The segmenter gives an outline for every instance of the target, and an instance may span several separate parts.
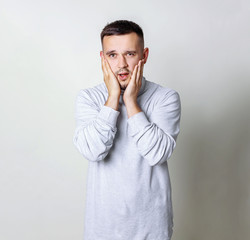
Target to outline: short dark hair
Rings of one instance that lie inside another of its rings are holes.
[[[134,32],[141,38],[143,44],[144,46],[144,40],[143,31],[141,27],[137,24],[131,21],[125,20],[117,20],[106,25],[102,31],[101,34],[101,41],[103,44],[103,38],[106,36],[117,35],[121,35],[128,34]]]

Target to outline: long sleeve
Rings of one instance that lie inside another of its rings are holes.
[[[166,94],[158,101],[149,117],[146,116],[144,112],[140,112],[134,115],[128,119],[129,132],[133,139],[135,143],[140,154],[148,161],[149,165],[153,166],[164,162],[169,159],[176,145],[176,141],[179,130],[180,118],[181,110],[180,99],[178,93],[172,90],[171,92]]]
[[[103,105],[99,105],[99,101],[96,101],[97,96],[92,96],[87,90],[82,90],[78,95],[76,101],[76,127],[75,134],[73,140],[75,145],[79,151],[87,160],[94,161],[99,161],[104,159],[108,153],[113,144],[113,142],[117,130],[116,125],[117,119],[119,115],[119,112],[109,107]]]

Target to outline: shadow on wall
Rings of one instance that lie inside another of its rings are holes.
[[[182,156],[178,156],[178,169],[176,173],[176,180],[180,185],[178,191],[183,191],[175,197],[177,202],[174,206],[177,211],[176,222],[177,226],[175,230],[174,240],[228,240],[249,239],[250,233],[250,205],[249,201],[250,165],[250,116],[249,112],[250,108],[250,100],[247,94],[231,92],[231,99],[218,101],[211,99],[214,115],[206,112],[206,109],[196,111],[183,107],[184,112],[182,119],[182,133],[180,137],[179,148]],[[181,100],[185,105],[185,99]],[[176,198],[182,197],[182,200]],[[185,151],[181,150],[182,146]]]

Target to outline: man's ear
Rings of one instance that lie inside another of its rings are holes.
[[[103,51],[100,51],[100,57],[103,57],[104,56]]]
[[[143,54],[144,64],[148,61],[147,60],[149,54],[149,50],[150,49],[146,48],[143,50]]]

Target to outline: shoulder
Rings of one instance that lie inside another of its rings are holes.
[[[90,88],[82,89],[78,92],[77,97],[77,101],[91,102],[96,104],[98,105],[104,102],[108,94],[107,89],[104,83],[102,83]]]
[[[89,97],[96,95],[105,95],[106,92],[107,94],[107,90],[104,83],[103,83],[96,85],[96,86],[84,89],[82,89],[78,92],[78,96],[91,96]]]
[[[164,102],[174,100],[180,101],[180,97],[178,92],[175,90],[171,88],[162,86],[162,85],[146,80],[146,85],[145,89],[152,97],[155,101],[155,103]]]

